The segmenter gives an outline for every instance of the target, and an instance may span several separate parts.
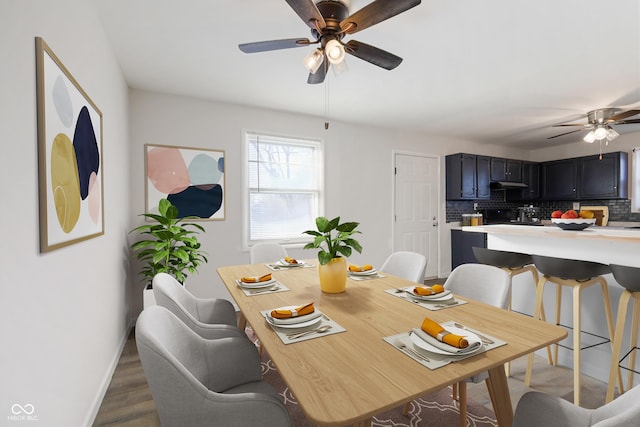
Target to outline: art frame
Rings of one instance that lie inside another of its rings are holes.
[[[42,38],[36,37],[36,79],[39,199],[40,251],[47,252],[100,236],[104,234],[103,143],[102,113]]]
[[[163,145],[145,144],[144,148],[145,160],[145,212],[157,214],[159,201],[164,198],[168,199],[178,210],[179,218],[188,216],[199,221],[212,221],[225,220],[226,216],[225,195],[226,188],[225,159],[225,150]]]

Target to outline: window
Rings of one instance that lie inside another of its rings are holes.
[[[640,146],[632,149],[632,156],[631,166],[632,170],[631,179],[631,212],[640,212]]]
[[[323,190],[323,165],[322,142],[315,140],[297,139],[247,132],[245,137],[247,181],[246,238],[248,245],[261,241],[274,241],[282,243],[298,243],[309,241],[309,236],[303,235],[303,231],[315,228],[315,218],[322,214]]]

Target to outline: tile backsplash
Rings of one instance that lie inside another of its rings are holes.
[[[521,206],[528,206],[530,203],[518,202],[509,202],[504,200],[504,191],[498,190],[491,192],[491,198],[488,200],[452,201],[446,201],[446,222],[461,222],[461,214],[474,213],[474,203],[477,203],[478,209],[514,209]],[[640,222],[640,213],[631,213],[631,200],[590,200],[579,203],[582,205],[595,206],[609,206],[609,221],[622,222]],[[564,211],[572,208],[575,201],[539,201],[531,203],[535,206],[540,208],[540,215],[542,219],[549,219],[552,212],[556,210]]]

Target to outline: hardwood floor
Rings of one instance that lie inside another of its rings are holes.
[[[109,426],[138,427],[151,427],[160,426],[154,403],[140,362],[135,344],[134,332],[132,332],[126,344],[111,382],[93,425],[94,427]],[[536,390],[561,397],[569,401],[573,401],[573,370],[563,367],[553,367],[547,364],[546,358],[536,356],[532,382]],[[606,384],[601,381],[582,375],[582,406],[590,408],[601,406],[604,402],[606,391]],[[524,386],[524,377],[526,365],[526,358],[522,358],[511,363],[511,374],[509,382],[512,404],[515,410],[518,401],[523,394],[532,389]],[[467,391],[470,398],[492,409],[486,386],[484,382],[477,384],[468,384]]]

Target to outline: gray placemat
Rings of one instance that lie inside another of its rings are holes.
[[[417,362],[430,369],[436,369],[454,362],[466,359],[506,344],[506,342],[498,339],[490,335],[464,327],[471,332],[476,333],[479,337],[484,338],[482,348],[476,352],[471,354],[459,355],[448,355],[429,352],[414,345],[410,337],[410,332],[406,332],[382,338],[389,344]],[[454,326],[455,321],[448,321],[440,324],[445,327],[448,326]],[[429,359],[428,361],[416,356],[415,353]],[[404,345],[405,349],[399,348]]]
[[[384,292],[418,305],[429,310],[434,311],[450,308],[462,305],[468,302],[459,298],[455,298],[455,304],[447,304],[447,302],[430,301],[422,300],[413,297],[410,292],[397,292],[397,289],[389,289]]]
[[[271,293],[275,293],[288,291],[291,290],[283,284],[276,280],[271,287],[259,288],[253,289],[249,289],[245,288],[240,285],[241,281],[237,279],[236,282],[238,286],[243,292],[247,296],[252,296],[266,294]]]
[[[269,323],[266,318],[272,310],[265,310],[260,313],[265,317],[265,321],[269,325],[278,336],[284,344],[289,344],[319,338],[346,331],[346,329],[331,319],[323,313],[320,318],[320,322],[314,324],[314,325],[303,328],[282,328]],[[289,334],[314,330],[315,329],[323,326],[328,325],[332,327],[324,333],[311,333],[296,339],[289,338]]]

